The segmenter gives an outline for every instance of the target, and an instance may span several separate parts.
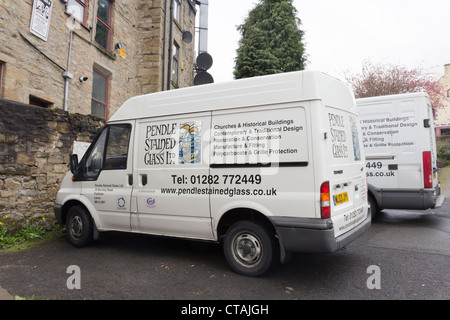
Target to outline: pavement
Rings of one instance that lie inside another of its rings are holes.
[[[4,289],[0,286],[0,300],[14,300],[14,298]]]
[[[447,171],[443,174],[440,176],[442,177],[441,186],[442,193],[446,198],[450,198],[450,168],[446,168]],[[4,289],[2,288],[0,283],[0,300],[15,300],[15,297],[10,294]]]

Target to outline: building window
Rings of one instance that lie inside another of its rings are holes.
[[[66,8],[66,12],[74,17],[75,19],[84,24],[86,24],[87,10],[87,1],[89,0],[68,0],[67,6]]]
[[[110,48],[111,28],[111,20],[112,4],[110,0],[99,0],[97,10],[97,19],[95,40],[98,44],[107,50],[111,49]]]
[[[178,44],[174,42],[173,47],[173,53],[172,72],[172,80],[178,87],[179,71],[178,73],[179,67],[179,52],[180,48]]]
[[[53,104],[52,103],[38,97],[31,95],[29,97],[29,104],[31,105],[40,107],[45,108],[51,108]]]
[[[91,114],[106,119],[107,115],[108,99],[108,89],[109,79],[106,75],[95,69],[93,71],[93,84],[91,104]]]
[[[175,0],[174,3],[174,9],[173,7],[174,13],[174,19],[178,21],[180,21],[181,4],[181,0]]]

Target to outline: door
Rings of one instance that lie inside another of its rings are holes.
[[[329,153],[328,160],[330,164],[329,199],[331,211],[331,218],[333,222],[336,237],[349,231],[364,221],[367,213],[367,194],[364,157],[362,136],[359,124],[359,119],[357,115],[338,108],[327,107],[326,121],[329,123],[329,138],[327,138],[327,148]]]
[[[107,125],[88,150],[81,163],[83,172],[81,176],[82,184],[81,194],[87,198],[96,209],[99,217],[100,223],[99,229],[107,230],[130,231],[130,219],[131,197],[133,184],[132,169],[132,159],[130,149],[132,145],[130,142],[132,135],[132,125],[128,122],[127,124]]]
[[[136,182],[132,197],[137,199],[138,222],[141,233],[145,233],[203,239],[213,239],[209,202],[210,184],[214,182],[210,174],[208,154],[209,137],[211,120],[210,113],[200,113],[189,116],[175,116],[137,120],[137,138],[135,142],[135,176]]]
[[[433,180],[433,188],[437,188],[439,184],[438,176],[437,157],[437,152],[436,141],[434,119],[433,111],[429,100],[430,99],[426,98],[426,103],[428,118],[424,122],[424,127],[428,129],[429,135],[429,139],[431,155],[433,175],[432,174]]]

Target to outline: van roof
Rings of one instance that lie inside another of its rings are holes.
[[[407,99],[424,97],[429,98],[428,94],[424,92],[417,92],[413,93],[397,94],[391,95],[377,96],[373,97],[363,98],[356,99],[357,103],[372,102],[388,100],[392,100]]]
[[[161,116],[237,108],[259,105],[268,105],[278,103],[284,103],[317,100],[322,100],[325,105],[341,108],[354,112],[355,105],[354,96],[350,88],[339,80],[323,73],[312,71],[298,71],[286,73],[256,77],[215,84],[210,84],[160,92],[133,97],[124,103],[111,118],[109,122],[141,118],[147,118]]]

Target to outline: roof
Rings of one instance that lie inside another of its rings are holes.
[[[424,97],[429,97],[427,93],[423,92],[413,92],[415,93],[396,94],[390,95],[378,96],[363,98],[356,99],[357,104],[358,103],[373,102],[389,100],[410,99]]]
[[[329,103],[336,107],[354,108],[354,96],[350,89],[343,82],[323,73],[312,71],[299,71],[237,80],[222,83],[197,86],[143,95],[134,97],[125,102],[111,118],[109,122],[143,118],[219,110],[271,104],[313,100],[324,100],[325,104]]]

